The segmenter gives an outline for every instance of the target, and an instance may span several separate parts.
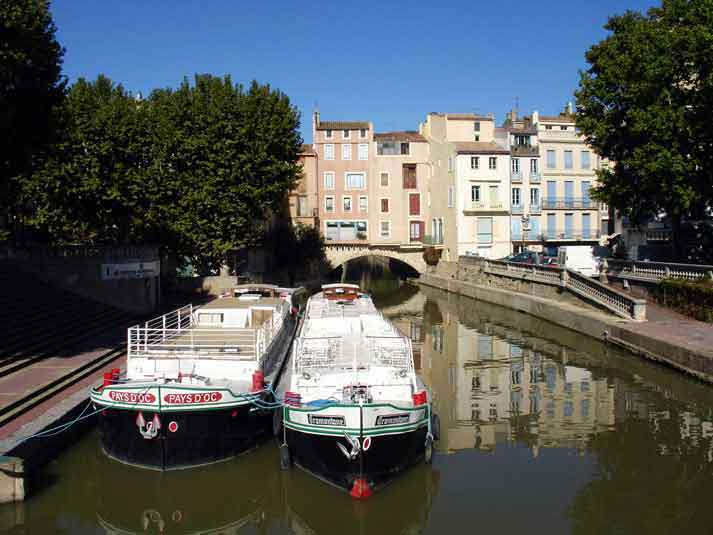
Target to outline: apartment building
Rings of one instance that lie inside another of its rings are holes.
[[[510,236],[509,150],[496,142],[494,117],[463,113],[429,113],[420,127],[421,134],[429,141],[433,171],[431,186],[427,192],[430,202],[432,243],[444,249],[443,259],[454,260],[461,255],[477,255],[493,258],[505,257],[511,251]]]
[[[321,121],[319,111],[313,114],[313,149],[316,153],[320,225],[326,241],[330,243],[367,243],[375,234],[369,223],[369,169],[373,138],[373,125],[366,121]]]
[[[311,145],[303,144],[299,156],[299,163],[302,167],[302,172],[295,187],[288,193],[289,216],[292,224],[299,224],[312,227],[319,227],[319,196],[318,173],[318,161],[317,154]]]
[[[428,218],[428,209],[425,194],[430,173],[429,145],[425,138],[416,132],[406,131],[375,133],[370,168],[369,201],[372,207],[370,211],[370,225],[374,230],[369,243],[402,248],[422,245],[426,235],[426,222]]]
[[[596,171],[600,164],[600,159],[587,145],[576,127],[572,107],[569,103],[562,113],[556,116],[539,116],[536,111],[532,117],[532,123],[536,126],[540,149],[543,160],[541,206],[542,212],[541,239],[550,253],[558,246],[576,243],[581,244],[597,244],[602,232],[607,233],[609,213],[606,207],[591,199],[590,190],[596,183]]]
[[[508,148],[510,155],[510,227],[513,253],[524,249],[536,247],[541,243],[541,158],[537,127],[530,116],[519,118],[516,110],[509,112],[501,128],[496,128],[496,138],[500,144]],[[537,111],[533,115],[537,118]]]

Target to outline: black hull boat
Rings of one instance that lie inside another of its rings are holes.
[[[274,390],[279,385],[297,325],[297,310],[292,305],[289,292],[281,291],[280,297],[257,294],[253,286],[247,296],[218,299],[201,308],[184,307],[143,325],[130,328],[126,379],[119,378],[118,373],[105,377],[103,386],[91,391],[91,398],[99,413],[102,448],[109,457],[126,464],[157,470],[184,469],[226,460],[253,449],[271,435],[274,410],[281,405],[275,401]]]
[[[425,385],[415,372],[411,342],[376,310],[371,299],[354,285],[335,284],[323,286],[323,291],[311,297],[306,307],[304,320],[295,340],[292,362],[280,389],[284,404],[275,426],[280,442],[281,465],[286,469],[293,463],[322,480],[348,492],[355,498],[366,498],[420,461],[432,462],[433,442],[439,438],[439,421],[432,411],[431,399]]]

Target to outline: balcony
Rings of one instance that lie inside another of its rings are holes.
[[[564,140],[579,141],[581,137],[576,130],[569,128],[565,131],[561,130],[551,129],[552,130],[542,129],[538,131],[538,136],[542,142],[542,140]]]
[[[511,182],[514,183],[522,183],[522,173],[519,171],[512,171],[511,174]]]
[[[595,241],[599,239],[600,235],[600,231],[597,229],[548,229],[544,232],[543,239],[546,241]]]
[[[530,214],[534,214],[536,215],[541,214],[541,208],[539,204],[531,204],[530,207],[529,212]]]
[[[531,184],[537,184],[541,183],[541,174],[538,172],[533,172],[531,171],[529,176],[529,180]]]
[[[589,198],[577,197],[557,197],[553,198],[548,198],[542,199],[542,209],[549,210],[563,209],[567,210],[571,209],[575,209],[598,210],[599,206],[597,202]]]
[[[425,235],[422,240],[422,243],[425,245],[436,246],[440,246],[444,244],[443,237],[444,236],[442,236]]]
[[[513,156],[530,157],[539,155],[539,151],[538,146],[522,145],[511,145],[511,155]]]
[[[465,202],[464,212],[507,212],[507,210],[502,202],[493,202],[475,201],[470,202]]]
[[[524,209],[523,205],[512,205],[511,208],[511,214],[515,215],[519,215],[523,214],[524,210]]]

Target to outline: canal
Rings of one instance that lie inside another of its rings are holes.
[[[677,373],[525,315],[435,290],[421,289],[392,278],[362,281],[371,287],[378,305],[413,342],[417,367],[434,392],[436,409],[441,419],[441,440],[432,466],[420,465],[362,504],[295,469],[281,473],[276,446],[272,442],[238,459],[199,469],[167,473],[137,470],[106,459],[100,451],[97,433],[91,432],[38,475],[26,503],[0,508],[0,530],[14,534],[310,534],[523,533],[628,534],[713,533],[713,389]]]

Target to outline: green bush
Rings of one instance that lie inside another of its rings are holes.
[[[442,253],[442,249],[437,249],[433,247],[425,247],[423,254],[423,258],[426,264],[430,266],[434,266],[438,264]]]
[[[664,305],[672,308],[684,314],[699,320],[713,323],[713,285],[712,281],[698,282],[691,282],[674,279],[665,279],[656,286],[652,293],[656,301]]]

